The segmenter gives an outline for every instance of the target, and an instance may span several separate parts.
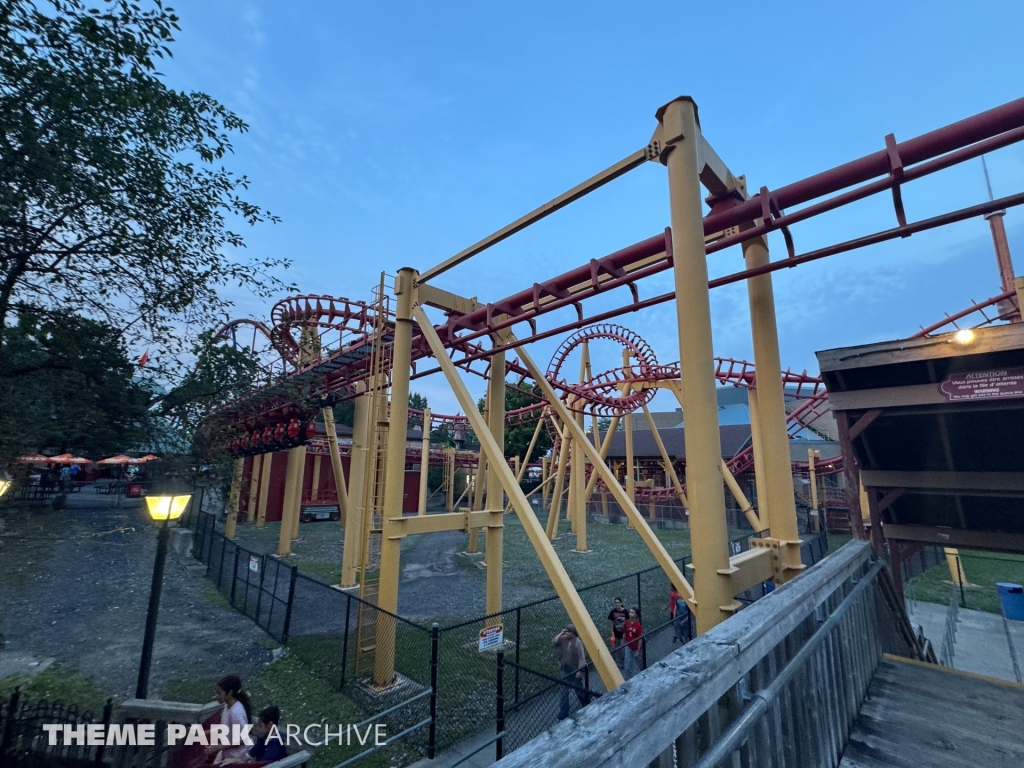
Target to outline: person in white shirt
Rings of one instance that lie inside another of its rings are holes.
[[[228,726],[228,733],[231,734],[235,725],[239,726],[239,731],[244,730],[244,726],[251,722],[251,706],[248,696],[242,689],[242,681],[237,675],[230,675],[223,677],[216,685],[216,700],[223,705],[220,716],[220,724]],[[245,759],[249,746],[242,744],[237,746],[211,745],[206,750],[208,754],[217,754],[212,763],[218,765],[230,760]]]

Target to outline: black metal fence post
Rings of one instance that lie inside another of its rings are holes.
[[[346,679],[347,655],[350,625],[351,607],[352,598],[350,593],[346,593],[347,602],[346,603],[346,612],[345,627],[343,639],[342,657],[341,664],[341,676],[339,689],[343,691]]]
[[[503,756],[503,740],[500,736],[505,729],[504,688],[504,651],[499,649],[497,653],[496,674],[496,684],[497,688],[496,699],[496,732],[499,736],[496,741],[495,752],[495,760],[501,760]]]
[[[238,565],[241,548],[236,543],[235,548],[235,553],[232,574],[230,594],[230,602],[233,608],[235,606],[236,586],[238,575]]]
[[[434,759],[436,752],[436,733],[438,662],[439,632],[439,623],[433,622],[431,632],[431,645],[430,678],[431,693],[429,699],[429,717],[427,755],[428,759]]]
[[[966,608],[966,603],[964,587],[964,577],[961,558],[958,551],[956,557],[960,598],[961,607]]]
[[[103,709],[102,722],[105,733],[111,722],[112,710],[113,706],[112,699],[108,698]],[[102,768],[105,764],[103,760],[105,745],[101,743],[97,749],[94,762],[97,767]]]
[[[516,641],[515,648],[514,693],[514,701],[518,704],[520,696],[520,668],[521,626],[521,607],[516,607]]]
[[[639,571],[636,575],[637,604],[636,607],[639,619],[643,621],[642,603],[641,582],[641,574]]]
[[[0,758],[6,757],[14,738],[17,719],[17,713],[20,697],[20,687],[16,686],[8,702],[4,732],[0,737]]]
[[[226,548],[228,540],[225,536],[222,539],[222,545],[218,569],[217,587],[219,592],[222,586],[224,567],[224,561],[226,553]]]
[[[281,643],[285,644],[288,640],[297,579],[298,571],[296,566],[291,567],[289,592],[282,632],[282,638]]]

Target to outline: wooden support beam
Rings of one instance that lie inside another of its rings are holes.
[[[863,470],[861,473],[865,487],[873,488],[900,488],[910,491],[919,490],[977,492],[996,495],[1018,496],[1024,494],[1024,472],[976,472],[954,471],[907,471]]]
[[[885,524],[885,532],[887,539],[919,542],[963,549],[975,549],[1016,553],[1024,553],[1024,534],[1017,534],[989,531],[967,530],[929,526]]]
[[[882,409],[874,409],[865,413],[854,423],[849,426],[849,439],[854,440],[882,414]]]

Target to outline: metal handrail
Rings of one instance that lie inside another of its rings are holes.
[[[765,688],[752,694],[752,702],[721,738],[700,760],[694,768],[714,768],[727,758],[740,746],[759,719],[778,698],[786,686],[805,666],[811,657],[820,647],[883,568],[883,563],[879,561],[874,563],[869,571],[859,581],[854,588],[827,620],[820,626],[814,635],[789,662],[772,682]]]

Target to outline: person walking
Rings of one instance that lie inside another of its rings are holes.
[[[671,588],[669,600],[669,611],[673,625],[674,633],[673,642],[685,643],[686,639],[684,636],[683,624],[688,614],[688,609],[684,600],[679,593],[674,584]]]
[[[613,606],[607,617],[611,628],[611,633],[609,640],[613,656],[619,669],[622,669],[624,664],[623,627],[628,616],[628,613],[624,607],[620,597],[614,597]]]
[[[625,679],[633,677],[643,669],[642,657],[641,653],[643,646],[643,628],[640,622],[637,608],[629,608],[628,617],[623,628],[623,632],[626,649],[625,653],[626,661],[623,671]]]
[[[561,699],[557,717],[559,721],[563,720],[568,716],[570,707],[569,689],[573,688],[581,706],[586,706],[589,702],[589,693],[584,685],[583,672],[587,662],[584,647],[573,624],[569,624],[553,639],[553,645],[559,650],[560,658]]]

